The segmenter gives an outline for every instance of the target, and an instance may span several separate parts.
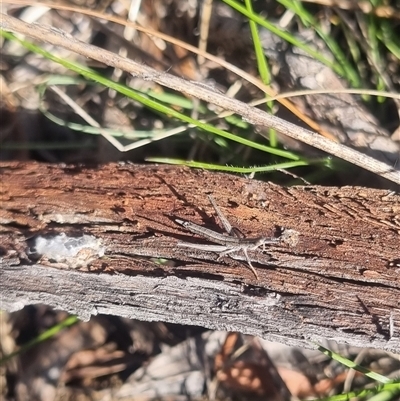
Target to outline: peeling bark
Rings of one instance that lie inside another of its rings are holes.
[[[88,319],[93,314],[103,313],[144,320],[191,324],[222,330],[238,331],[293,345],[312,346],[310,342],[330,339],[364,347],[374,347],[400,352],[400,196],[389,191],[355,187],[336,188],[312,186],[287,188],[228,175],[176,167],[142,166],[112,164],[93,167],[16,163],[1,163],[1,186],[0,230],[2,263],[0,269],[2,309],[13,312],[28,304],[44,303]],[[282,243],[249,253],[259,276],[257,281],[240,253],[219,258],[218,254],[176,246],[179,241],[201,242],[174,222],[175,218],[186,219],[216,230],[221,230],[205,194],[212,194],[228,219],[247,236],[273,236],[285,239]],[[42,255],[32,253],[39,235],[48,240],[60,234],[78,239],[84,234],[94,239],[93,246],[82,249],[73,257],[58,257],[48,252]]]

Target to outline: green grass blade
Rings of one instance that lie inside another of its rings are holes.
[[[352,361],[324,347],[319,345],[317,349],[324,354],[337,361],[343,365],[353,369],[361,373],[362,373],[368,377],[381,383],[389,383],[392,381],[386,377],[374,372],[371,372],[370,370],[360,366]]]
[[[350,82],[351,86],[358,88],[361,87],[361,80],[357,72],[349,62],[346,56],[341,49],[338,43],[322,29],[314,17],[304,8],[302,3],[296,0],[278,0],[282,5],[291,10],[300,18],[305,26],[312,27],[325,43],[332,53],[339,64],[340,68],[335,62],[332,67],[335,72],[344,77]]]
[[[75,324],[80,320],[75,316],[68,316],[65,320],[54,326],[45,331],[30,341],[24,344],[19,350],[8,355],[4,357],[0,360],[0,365],[5,363],[12,358],[30,349],[36,345],[41,343],[53,337],[61,331],[66,328]]]
[[[382,21],[380,31],[377,32],[377,36],[380,41],[393,55],[395,57],[400,61],[400,40],[399,35],[394,32],[393,27],[388,21]]]
[[[341,65],[333,62],[323,56],[320,52],[316,51],[305,44],[289,33],[279,28],[273,24],[263,18],[257,14],[248,12],[248,10],[238,2],[235,0],[222,0],[227,4],[244,15],[251,20],[262,26],[291,44],[303,50],[308,54],[314,58],[318,60],[329,67],[335,71],[340,75],[345,76],[345,72]]]
[[[259,73],[262,80],[264,84],[269,85],[271,81],[271,76],[267,62],[264,53],[263,49],[258,32],[258,28],[256,23],[250,18],[249,24],[255,51],[258,68]],[[254,16],[254,12],[252,6],[252,0],[245,0],[245,6],[249,13]]]
[[[295,167],[304,166],[311,164],[315,164],[315,161],[310,162],[305,160],[301,160],[293,162],[286,162],[268,166],[252,167],[244,167],[226,166],[201,162],[191,161],[181,160],[183,159],[163,158],[151,157],[146,159],[146,161],[156,163],[162,163],[185,166],[195,168],[199,168],[207,170],[215,170],[228,172],[233,173],[249,174],[252,173],[262,173],[275,171],[278,169],[287,169]],[[320,160],[319,163],[323,163]]]
[[[378,397],[383,393],[389,392],[391,395],[393,397],[388,399],[394,401],[397,399],[395,398],[400,392],[400,383],[388,383],[390,384],[378,385],[373,388],[369,389],[365,389],[357,391],[353,391],[342,394],[321,398],[316,401],[347,401],[355,399],[361,400],[368,396]],[[369,398],[370,401],[374,398]]]
[[[257,23],[250,19],[249,21],[252,38],[255,50],[255,52],[258,68],[259,73],[263,83],[266,85],[270,85],[271,81],[271,73],[266,59],[261,41],[259,36]],[[268,131],[269,135],[270,147],[277,147],[278,145],[277,135],[275,130],[269,129]],[[247,9],[250,13],[254,14],[252,6],[252,0],[245,0],[245,4]],[[271,114],[273,112],[274,102],[267,102],[267,106]]]

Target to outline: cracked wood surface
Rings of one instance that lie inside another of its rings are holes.
[[[229,175],[175,167],[112,164],[92,167],[2,162],[1,168],[0,247],[2,262],[0,271],[2,310],[15,311],[28,304],[44,303],[88,319],[92,314],[103,313],[150,321],[154,320],[202,326],[222,330],[238,331],[293,345],[312,346],[311,341],[330,339],[358,346],[369,346],[400,352],[400,196],[390,191],[353,187],[338,188],[313,186],[288,188]],[[282,243],[268,246],[265,252],[248,252],[259,276],[257,281],[239,253],[218,258],[216,253],[178,247],[177,242],[202,242],[173,221],[180,218],[223,232],[207,197],[211,193],[229,221],[247,236],[280,236],[291,233]],[[105,256],[79,254],[80,262],[47,258],[32,259],[32,247],[38,235],[48,238],[62,233],[72,237],[84,234],[97,238]]]

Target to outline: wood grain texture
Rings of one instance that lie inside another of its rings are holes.
[[[51,165],[31,163],[1,163],[1,187],[0,229],[2,262],[0,270],[2,309],[12,311],[34,303],[44,303],[89,319],[91,314],[103,313],[151,321],[155,320],[196,325],[222,330],[238,331],[293,345],[312,346],[310,342],[330,339],[358,346],[369,346],[400,352],[400,196],[390,191],[353,187],[337,188],[312,186],[287,188],[228,175],[176,167],[142,166],[115,164],[94,167]],[[183,218],[216,230],[220,229],[206,195],[211,193],[230,222],[248,236],[279,236],[291,229],[295,238],[267,248],[266,252],[249,252],[260,279],[256,280],[240,254],[220,258],[214,253],[177,247],[178,241],[200,241],[174,222],[174,218]],[[104,249],[105,256],[92,255],[82,263],[32,258],[32,245],[38,235],[54,236],[61,233],[71,236],[93,235]]]

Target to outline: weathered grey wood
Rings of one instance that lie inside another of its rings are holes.
[[[232,176],[176,167],[135,166],[114,164],[92,168],[23,163],[1,163],[1,180],[0,233],[2,262],[0,272],[2,310],[15,311],[28,304],[44,303],[88,319],[92,314],[103,313],[146,320],[159,320],[243,332],[295,345],[310,346],[310,340],[317,342],[325,338],[360,346],[370,346],[400,352],[400,196],[388,191],[359,188],[298,187],[286,188]],[[252,253],[259,278],[258,282],[238,254],[235,261],[228,256],[217,262],[218,254],[177,247],[177,241],[199,241],[173,222],[177,216],[218,230],[211,206],[205,196],[210,192],[231,222],[249,236],[279,235],[283,228],[294,230],[294,240],[269,247],[265,254]],[[86,234],[97,239],[105,255],[79,254],[80,264],[70,260],[32,259],[29,249],[38,234],[53,236],[61,233],[71,236]],[[160,258],[168,260],[162,265]]]

